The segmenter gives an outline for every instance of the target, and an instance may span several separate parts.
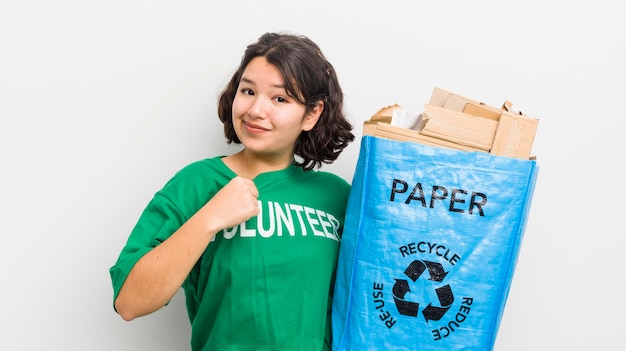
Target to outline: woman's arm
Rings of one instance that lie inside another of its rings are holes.
[[[258,191],[252,180],[240,177],[236,177],[232,180],[175,232],[166,240],[143,256],[133,267],[125,281],[115,301],[115,309],[122,318],[128,321],[153,312],[164,306],[175,294],[181,286],[191,270],[217,232],[225,228],[233,227],[258,214]]]

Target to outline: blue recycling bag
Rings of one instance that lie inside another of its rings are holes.
[[[366,135],[361,139],[361,147],[352,185],[340,251],[332,307],[333,351],[393,350],[492,350],[508,294],[530,206],[538,169],[535,161],[496,156],[483,152],[470,152],[427,146],[418,143],[397,141]]]

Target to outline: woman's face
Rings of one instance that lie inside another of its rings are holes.
[[[305,115],[305,106],[293,97],[287,95],[283,77],[278,69],[263,57],[256,57],[249,62],[242,75],[232,106],[232,120],[235,131],[239,139],[247,150],[264,158],[269,158],[277,160],[293,160],[294,146],[296,141],[301,132],[311,130],[317,121],[323,109],[323,102],[319,102],[317,107]]]

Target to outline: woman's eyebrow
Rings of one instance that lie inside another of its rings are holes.
[[[240,83],[243,82],[249,84],[256,85],[256,83],[251,79],[247,78],[244,76],[243,75],[240,79]],[[271,86],[275,88],[283,89],[283,90],[285,89],[285,85],[281,83],[277,84],[272,84]]]
[[[240,83],[254,84],[254,81],[243,76],[240,79]]]

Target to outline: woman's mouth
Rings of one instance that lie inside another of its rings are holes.
[[[268,129],[256,124],[247,122],[244,121],[243,123],[245,128],[247,132],[252,133],[259,133],[264,132],[270,130]]]

